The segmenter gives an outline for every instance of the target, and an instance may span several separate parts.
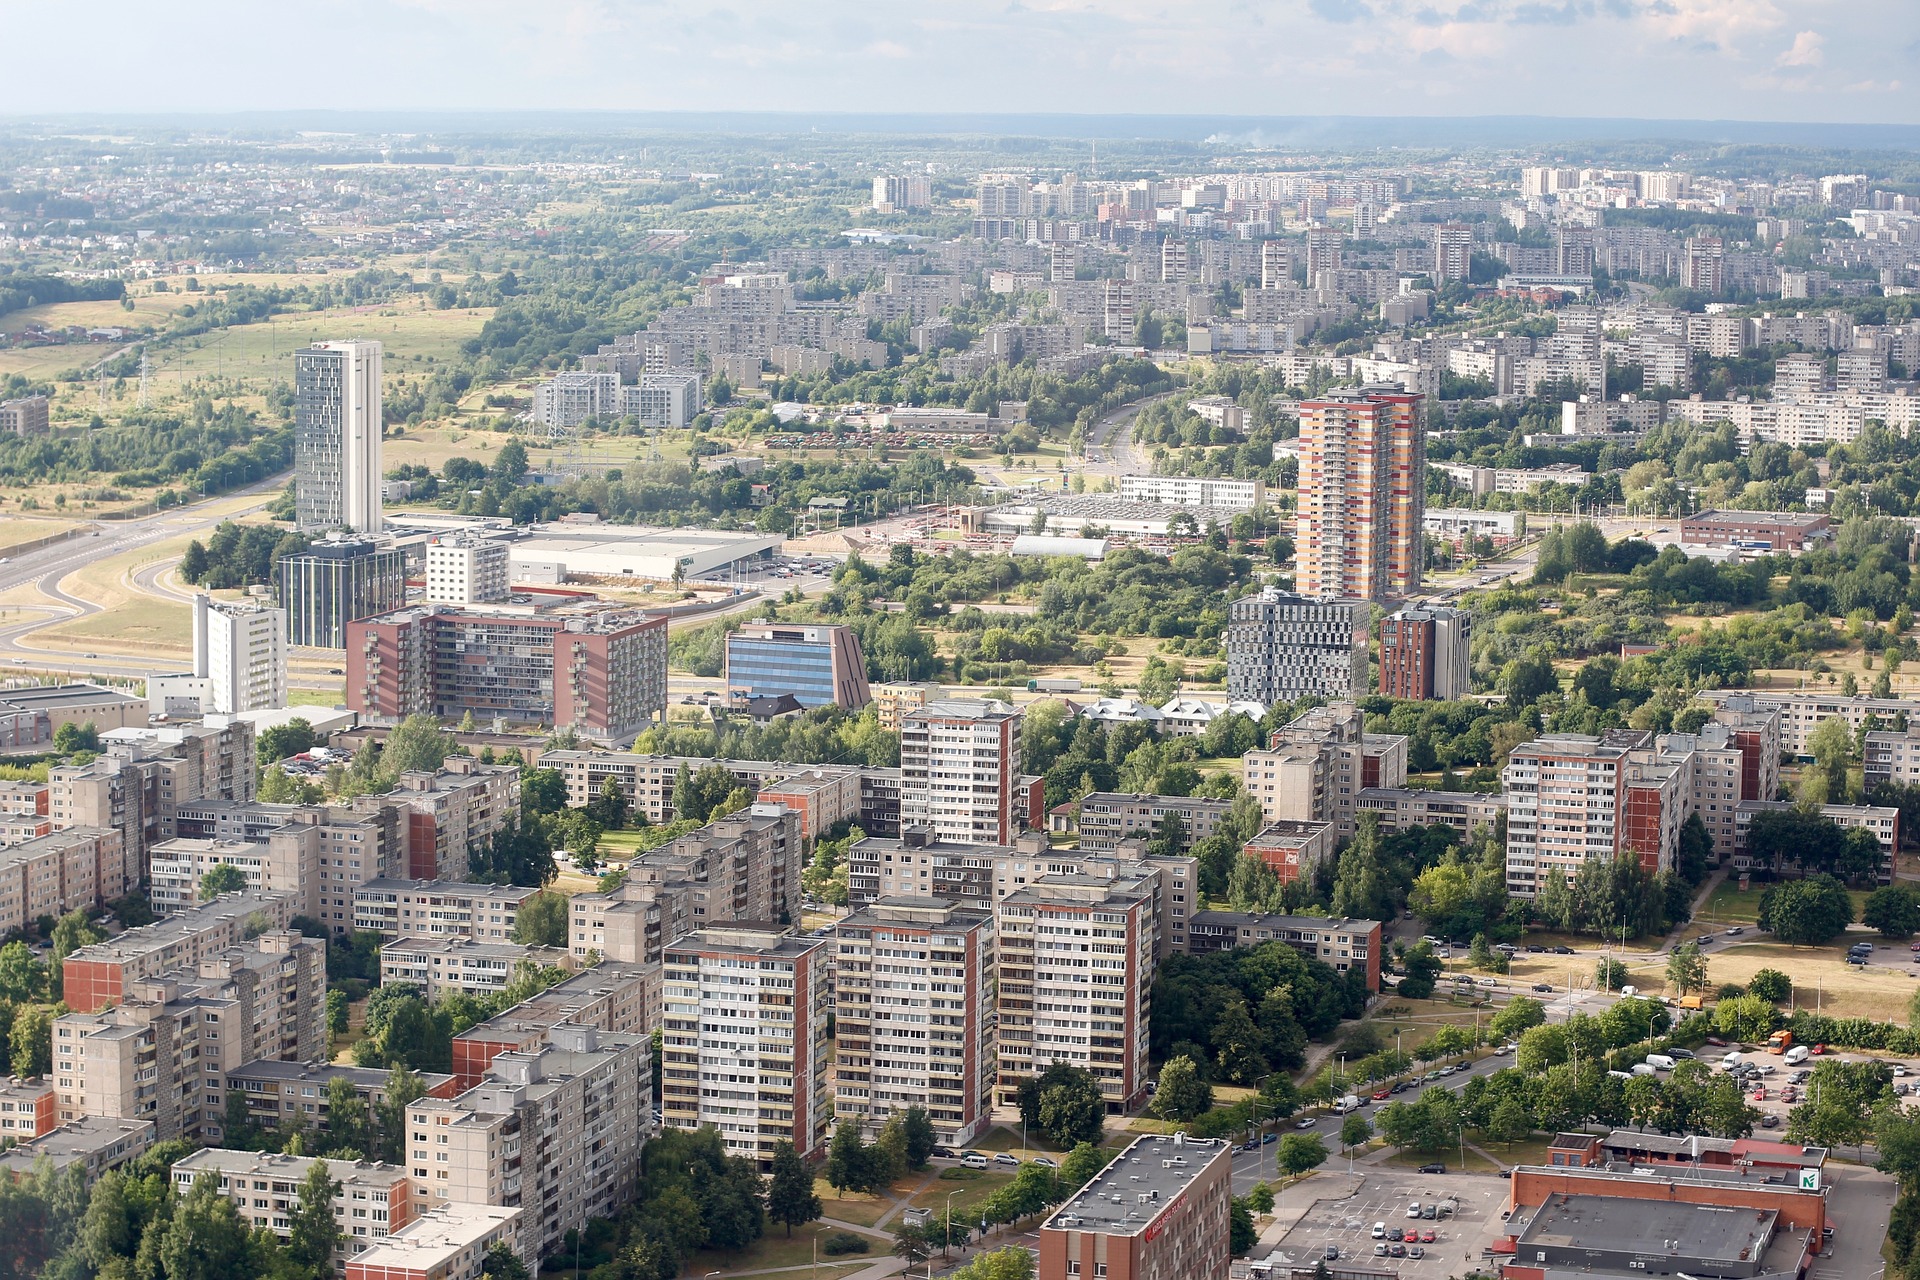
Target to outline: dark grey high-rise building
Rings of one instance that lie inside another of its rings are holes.
[[[303,532],[316,533],[344,529],[368,535],[382,531],[381,503],[382,349],[377,341],[323,343],[295,352],[295,487],[297,527]]]
[[[1367,693],[1370,609],[1366,601],[1302,597],[1269,587],[1230,604],[1230,620],[1224,637],[1228,664],[1227,693],[1230,700],[1256,702],[1267,706],[1309,695],[1347,701]]]
[[[287,643],[294,646],[344,649],[348,623],[403,607],[405,603],[405,565],[403,551],[365,539],[337,539],[314,543],[307,551],[281,558],[276,565],[280,602],[287,615]]]

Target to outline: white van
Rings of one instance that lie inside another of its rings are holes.
[[[1610,1070],[1606,1073],[1608,1077],[1623,1080],[1630,1080],[1632,1076],[1631,1072],[1615,1070]]]
[[[987,1169],[990,1163],[985,1156],[976,1154],[964,1157],[961,1162],[964,1167],[971,1169]]]
[[[1660,1071],[1670,1071],[1674,1069],[1675,1059],[1670,1056],[1661,1054],[1650,1054],[1645,1060],[1647,1064]]]
[[[1631,1074],[1635,1076],[1653,1077],[1656,1073],[1655,1068],[1646,1061],[1632,1065]]]
[[[1742,1060],[1739,1052],[1729,1052],[1722,1060],[1720,1064],[1723,1070],[1730,1070],[1740,1064]]]
[[[1810,1057],[1810,1051],[1806,1045],[1797,1045],[1787,1050],[1784,1056],[1784,1062],[1788,1065],[1795,1065],[1805,1062]]]

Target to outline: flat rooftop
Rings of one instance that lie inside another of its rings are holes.
[[[236,891],[178,913],[153,924],[129,930],[114,938],[81,949],[68,956],[67,960],[108,961],[145,955],[221,924],[285,902],[287,895],[248,891]]]
[[[1177,1135],[1143,1135],[1111,1162],[1099,1175],[1043,1223],[1045,1229],[1087,1231],[1113,1235],[1133,1235],[1143,1230],[1217,1158],[1230,1158],[1226,1140],[1196,1140]]]
[[[70,684],[55,686],[25,686],[0,690],[0,702],[15,708],[56,710],[68,706],[96,705],[103,702],[145,703],[146,699],[117,690],[89,684]]]
[[[1519,1247],[1542,1246],[1570,1249],[1598,1248],[1613,1252],[1666,1255],[1732,1263],[1749,1262],[1760,1253],[1773,1231],[1778,1211],[1588,1195],[1554,1196],[1537,1209],[1517,1240]]]

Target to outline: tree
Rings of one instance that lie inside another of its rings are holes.
[[[1805,879],[1777,884],[1763,893],[1759,907],[1759,923],[1781,940],[1796,945],[1819,946],[1843,932],[1853,919],[1852,900],[1844,885],[1832,876],[1818,875]]]
[[[485,1280],[531,1280],[527,1266],[506,1242],[500,1241],[490,1246],[483,1258],[482,1275]]]
[[[269,765],[309,751],[316,745],[318,740],[310,722],[302,717],[294,717],[285,724],[262,729],[256,736],[256,759],[262,765]]]
[[[1531,1028],[1543,1024],[1546,1019],[1545,1009],[1541,1002],[1525,996],[1516,996],[1489,1021],[1489,1031],[1495,1036],[1513,1040]]]
[[[357,1153],[357,1157],[367,1157],[372,1146],[368,1105],[346,1076],[335,1076],[328,1080],[326,1100],[327,1150],[333,1152]]]
[[[1253,1022],[1245,999],[1236,999],[1228,1002],[1217,1019],[1211,1033],[1211,1042],[1215,1051],[1215,1062],[1220,1075],[1235,1084],[1254,1085],[1268,1073],[1269,1065],[1260,1050],[1261,1037]]]
[[[559,812],[567,806],[567,791],[564,777],[555,769],[538,768],[525,771],[521,779],[521,806],[523,813],[546,814]]]
[[[932,1246],[924,1226],[912,1223],[904,1223],[894,1228],[895,1238],[891,1252],[905,1263],[905,1268],[910,1271],[912,1267],[926,1261],[931,1256]]]
[[[66,958],[82,948],[105,940],[106,934],[92,923],[82,909],[75,909],[60,917],[50,936],[50,951],[47,970],[51,994],[57,999],[63,997],[63,966]]]
[[[333,1202],[342,1185],[330,1176],[326,1162],[322,1159],[314,1164],[301,1184],[296,1205],[290,1214],[290,1232],[287,1249],[289,1258],[317,1280],[331,1276],[333,1255],[345,1237],[334,1215]]]
[[[1747,985],[1746,993],[1776,1005],[1787,1001],[1792,993],[1792,982],[1785,973],[1771,968],[1762,968],[1755,972]]]
[[[567,896],[550,890],[543,890],[522,902],[516,917],[513,940],[517,944],[564,948],[568,945],[570,900]]]
[[[1707,983],[1707,965],[1696,942],[1686,942],[1674,948],[1670,954],[1666,969],[1667,982],[1682,996],[1704,988]]]
[[[904,1141],[906,1166],[914,1171],[926,1168],[937,1142],[937,1133],[928,1111],[916,1103],[899,1114]]]
[[[866,1149],[857,1125],[849,1121],[841,1121],[834,1130],[825,1166],[825,1176],[830,1186],[840,1191],[860,1189],[865,1181]]]
[[[1403,959],[1404,974],[1397,987],[1398,994],[1408,998],[1425,999],[1432,995],[1436,979],[1441,970],[1441,964],[1431,945],[1423,941],[1409,950]]]
[[[1252,1249],[1258,1240],[1258,1233],[1255,1227],[1250,1206],[1242,1197],[1236,1197],[1231,1200],[1229,1246],[1232,1256],[1242,1256]]]
[[[1733,1039],[1750,1042],[1763,1041],[1774,1029],[1779,1017],[1777,1009],[1769,1002],[1757,996],[1749,994],[1718,1001],[1713,1010],[1713,1019],[1717,1030],[1723,1035]]]
[[[1087,1070],[1062,1062],[1054,1062],[1042,1075],[1024,1080],[1015,1094],[1024,1123],[1043,1133],[1058,1146],[1070,1146],[1081,1141],[1099,1143],[1104,1132],[1105,1100],[1095,1079]]]
[[[1349,1151],[1367,1142],[1373,1134],[1373,1126],[1365,1116],[1356,1112],[1348,1115],[1342,1120],[1339,1135],[1342,1146]]]
[[[231,864],[222,862],[208,869],[201,877],[199,895],[200,901],[211,901],[225,893],[242,891],[247,888],[247,880],[241,869]]]
[[[1610,957],[1603,957],[1596,962],[1595,985],[1603,991],[1617,992],[1627,985],[1628,972],[1624,962]]]
[[[793,1228],[818,1219],[823,1211],[821,1202],[814,1190],[813,1173],[798,1156],[790,1142],[782,1141],[776,1145],[767,1196],[769,1218],[786,1226],[787,1235],[791,1237]]]
[[[458,745],[452,735],[444,730],[437,719],[423,713],[416,713],[405,718],[388,735],[380,757],[381,771],[390,778],[409,772],[437,772],[448,756],[456,752]]]
[[[1878,930],[1883,937],[1891,939],[1907,939],[1920,931],[1920,897],[1907,885],[1891,885],[1876,890],[1866,897],[1861,914],[1861,923]]]
[[[372,1110],[377,1129],[376,1151],[378,1159],[391,1163],[401,1163],[405,1159],[407,1108],[427,1092],[425,1084],[419,1075],[397,1063],[391,1068],[385,1088]]]
[[[1111,1159],[1111,1153],[1088,1142],[1083,1142],[1076,1145],[1062,1160],[1059,1178],[1063,1191],[1070,1195],[1091,1181]]]
[[[609,776],[587,806],[587,814],[605,830],[620,830],[626,825],[629,809],[629,803],[625,791],[613,777]]]
[[[81,751],[97,752],[100,747],[99,733],[93,721],[79,724],[68,722],[58,727],[53,738],[53,747],[56,752],[69,755]]]
[[[290,775],[282,765],[275,763],[263,770],[257,790],[257,798],[266,803],[287,804],[317,804],[325,799],[325,789],[317,784],[309,783]]]
[[[1291,1174],[1297,1176],[1317,1167],[1327,1160],[1329,1153],[1321,1137],[1317,1134],[1288,1133],[1279,1140],[1278,1162]]]
[[[334,1036],[346,1035],[350,1028],[350,1010],[346,992],[336,989],[328,990],[326,1001],[326,1020],[329,1033]]]
[[[1155,1114],[1164,1119],[1178,1123],[1192,1120],[1213,1108],[1213,1094],[1211,1086],[1201,1078],[1192,1059],[1184,1054],[1171,1059],[1162,1066],[1152,1107]]]
[[[266,1275],[268,1271],[252,1232],[238,1214],[235,1203],[218,1190],[218,1177],[204,1173],[176,1204],[155,1252],[165,1280],[229,1280],[233,1277]],[[141,1254],[146,1252],[144,1239]]]
[[[45,1076],[51,1070],[53,1013],[46,1007],[37,1005],[15,1011],[10,1034],[11,1064],[13,1074],[22,1078]]]
[[[1532,1119],[1523,1102],[1517,1097],[1507,1097],[1497,1104],[1485,1128],[1485,1132],[1490,1139],[1502,1142],[1510,1149],[1512,1143],[1530,1136],[1534,1128]]]
[[[683,763],[675,784],[673,796],[675,818],[704,824],[724,805],[738,784],[734,774],[723,765],[713,764],[704,767],[696,773]]]

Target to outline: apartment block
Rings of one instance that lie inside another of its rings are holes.
[[[1014,1106],[1020,1084],[1060,1061],[1084,1069],[1098,1081],[1110,1114],[1122,1114],[1145,1099],[1151,983],[1160,953],[1158,879],[1149,869],[1121,875],[1046,873],[1000,900],[996,909],[999,956],[996,1095],[999,1105]]]
[[[1384,948],[1382,927],[1379,921],[1277,915],[1208,910],[1195,915],[1190,926],[1188,954],[1203,955],[1216,951],[1253,947],[1277,940],[1341,973],[1359,971],[1365,975],[1368,991],[1379,991]]]
[[[49,398],[42,395],[0,400],[0,434],[9,434],[17,436],[44,435],[50,431]]]
[[[823,1152],[834,1116],[828,1093],[829,1056],[825,1004],[831,953],[825,939],[799,938],[762,927],[709,928],[680,938],[666,949],[663,974],[663,1080],[661,1106],[666,1126],[688,1129],[715,1126],[729,1153],[750,1159],[768,1171],[778,1142],[789,1141],[804,1160]]]
[[[1419,590],[1424,562],[1425,437],[1423,397],[1391,387],[1362,387],[1304,401],[1300,404],[1299,501],[1295,536],[1298,591],[1307,596],[1376,600],[1409,595]]]
[[[53,1072],[62,1122],[88,1115],[153,1121],[160,1141],[178,1137],[219,1140],[224,1113],[227,1070],[262,1057],[306,1061],[325,1056],[325,943],[278,929],[204,959],[195,967],[130,984],[123,1003],[91,1013],[70,1013],[56,1020],[53,1030]]]
[[[893,1114],[915,1105],[926,1108],[943,1144],[964,1147],[991,1125],[995,1012],[992,992],[995,969],[993,912],[934,898],[888,898],[835,924],[836,1044],[834,1103],[838,1120],[859,1123],[871,1138]]]
[[[481,1082],[451,1100],[423,1098],[408,1108],[407,1164],[424,1206],[433,1210],[449,1203],[491,1205],[522,1209],[523,1253],[536,1258],[557,1252],[568,1231],[584,1231],[591,1218],[612,1218],[631,1197],[651,1108],[651,1051],[647,1035],[604,1032],[588,1025],[553,1027],[539,1047],[496,1055]]]
[[[192,713],[232,713],[279,708],[287,706],[286,675],[287,621],[285,611],[253,601],[216,601],[204,592],[195,594],[193,604],[193,673],[190,681],[180,677],[160,677],[190,697]]]
[[[1170,819],[1178,821],[1180,832],[1179,851],[1185,853],[1194,842],[1211,837],[1231,808],[1231,801],[1189,797],[1093,792],[1080,799],[1078,825],[1079,846],[1082,850],[1107,851],[1116,848],[1121,841],[1134,836],[1156,837]]]
[[[1571,880],[1583,862],[1632,850],[1650,872],[1671,869],[1689,799],[1690,763],[1659,755],[1648,732],[1616,729],[1603,735],[1549,734],[1514,749],[1502,777],[1508,803],[1507,879],[1510,894],[1532,896],[1547,875],[1556,874]]]
[[[1470,660],[1471,616],[1461,609],[1437,608],[1406,608],[1382,620],[1380,636],[1380,691],[1383,696],[1411,700],[1453,700],[1471,694]]]
[[[311,1131],[326,1132],[330,1127],[328,1100],[330,1083],[335,1078],[345,1078],[359,1100],[370,1108],[385,1101],[391,1071],[315,1061],[303,1062],[278,1059],[257,1059],[226,1070],[226,1088],[229,1095],[238,1094],[244,1099],[250,1121],[264,1130],[279,1129],[297,1123]],[[420,1072],[421,1080],[430,1096],[445,1098],[459,1093],[451,1074]]]
[[[519,1235],[523,1210],[482,1204],[445,1203],[424,1212],[397,1231],[347,1261],[344,1280],[480,1280],[486,1256],[495,1244],[505,1244],[526,1262],[537,1262],[537,1255],[529,1254]]]
[[[467,605],[486,604],[506,600],[510,593],[509,545],[505,541],[465,534],[433,538],[426,547],[426,600],[430,602]]]
[[[928,826],[938,838],[976,844],[1006,844],[1024,827],[1044,825],[1032,811],[1032,795],[1021,784],[1020,713],[1007,704],[991,700],[937,700],[903,717],[901,731],[901,822]]]
[[[402,937],[383,944],[380,950],[380,984],[411,983],[420,987],[430,1002],[451,994],[485,995],[503,988],[511,982],[519,964],[571,967],[571,954],[565,949],[500,942],[480,942],[458,937],[424,938]]]
[[[255,798],[255,730],[244,720],[210,715],[202,725],[118,729],[102,735],[102,755],[85,765],[57,765],[50,770],[49,805],[53,828],[98,827],[119,831],[125,863],[119,881],[128,887],[147,879],[147,852],[160,835],[164,820],[178,803],[215,799],[247,802]]]
[[[300,1190],[313,1168],[324,1163],[326,1175],[339,1185],[331,1206],[343,1240],[334,1260],[339,1264],[406,1225],[416,1213],[410,1183],[404,1167],[365,1160],[329,1160],[213,1147],[193,1152],[171,1166],[171,1179],[183,1198],[201,1178],[211,1178],[220,1193],[235,1204],[242,1220],[285,1241],[291,1238],[293,1215],[300,1207]]]
[[[71,953],[63,963],[64,1003],[79,1013],[94,1013],[126,999],[133,984],[181,970],[196,970],[206,960],[246,942],[248,929],[263,924],[270,929],[283,929],[296,912],[291,898],[250,892],[234,892],[149,925],[125,931],[118,936]]]
[[[437,605],[396,610],[347,623],[347,701],[350,708],[377,723],[395,723],[421,711],[451,720],[471,711],[477,719],[556,725],[600,741],[626,744],[664,712],[666,703],[666,619],[587,598],[559,594],[486,605]]]
[[[1118,878],[1149,877],[1153,883],[1154,930],[1161,959],[1183,948],[1187,917],[1198,901],[1197,865],[1193,857],[1148,855],[1146,838],[1138,834],[1118,841],[1111,850],[1055,849],[1042,832],[1023,833],[1011,846],[984,846],[934,840],[921,828],[908,828],[897,838],[878,837],[859,841],[848,850],[850,906],[863,909],[881,898],[929,896],[989,909],[1047,875]]]
[[[1380,828],[1385,831],[1398,831],[1417,826],[1448,825],[1463,833],[1479,828],[1491,829],[1507,807],[1506,797],[1498,793],[1449,792],[1399,787],[1362,788],[1356,798],[1356,812],[1370,810],[1379,814]]]
[[[1333,856],[1336,842],[1333,822],[1283,819],[1269,823],[1244,846],[1242,852],[1258,858],[1272,870],[1282,884],[1314,875],[1317,868]]]
[[[621,1036],[645,1036],[660,1023],[647,1012],[657,1005],[660,976],[659,966],[605,961],[458,1035],[453,1042],[453,1068],[457,1089],[466,1090],[480,1083],[498,1055],[509,1052],[532,1053],[547,1043],[556,1027],[587,1027]]]
[[[117,830],[95,827],[77,827],[32,838],[0,849],[0,933],[26,928],[42,916],[59,916],[76,909],[89,909],[125,894],[123,839]]]
[[[865,660],[856,632],[844,625],[793,625],[756,622],[741,626],[725,637],[725,682],[729,700],[790,694],[806,709],[832,705],[858,711],[871,701]]]
[[[1243,789],[1259,801],[1267,820],[1332,821],[1338,840],[1352,836],[1361,792],[1369,788],[1399,788],[1406,780],[1407,739],[1403,736],[1364,733],[1364,719],[1355,703],[1339,702],[1307,711],[1274,733],[1268,747],[1249,751],[1243,758]]]
[[[512,939],[520,906],[540,891],[531,887],[469,883],[447,880],[412,880],[384,877],[361,884],[353,893],[353,927],[387,935],[418,938],[453,937],[495,943]]]
[[[1225,638],[1228,699],[1256,703],[1264,707],[1309,696],[1346,700],[1366,695],[1368,687],[1368,653],[1369,607],[1365,601],[1309,598],[1266,587],[1256,594],[1232,602]]]
[[[342,932],[354,927],[354,895],[363,884],[404,871],[407,856],[402,842],[401,810],[387,803],[355,808],[209,800],[175,805],[170,815],[162,815],[161,832],[163,838],[205,842],[244,842],[278,850],[277,857],[305,869],[296,891],[302,899],[302,911]]]
[[[516,766],[483,764],[468,756],[450,756],[437,771],[401,773],[393,789],[383,796],[358,798],[353,807],[364,812],[392,806],[401,809],[406,849],[404,862],[394,868],[394,873],[418,880],[456,880],[471,871],[471,852],[486,846],[509,818],[518,814],[520,776]]]
[[[100,1175],[139,1156],[154,1144],[156,1131],[153,1122],[90,1116],[67,1121],[48,1133],[0,1152],[0,1172],[17,1179],[44,1169],[59,1173],[77,1166],[83,1170],[83,1183],[90,1186]]]
[[[871,685],[871,693],[881,727],[890,731],[898,731],[905,715],[910,712],[924,709],[929,702],[944,696],[944,687],[934,682],[906,681],[890,681]]]
[[[151,851],[149,897],[156,912],[165,916],[200,903],[202,881],[216,866],[230,866],[242,872],[249,892],[293,898],[299,915],[311,914],[318,887],[318,857],[314,846],[295,831],[284,837],[276,833],[266,844],[216,839],[178,839],[158,842]]]
[[[40,1077],[22,1078],[14,1076],[0,1082],[0,1140],[10,1140],[15,1143],[31,1141],[52,1131],[58,1124],[57,1092],[52,1080]]]

